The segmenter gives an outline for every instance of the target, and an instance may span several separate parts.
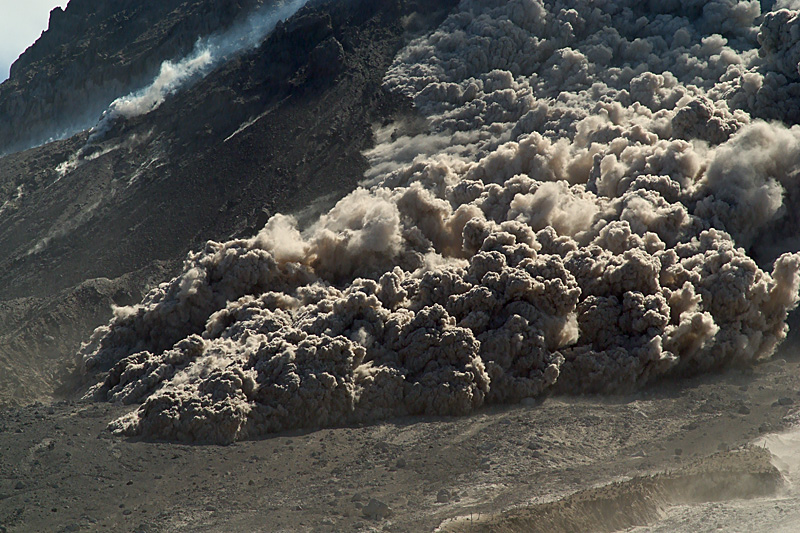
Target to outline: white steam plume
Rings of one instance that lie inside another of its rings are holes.
[[[216,66],[233,55],[254,48],[274,29],[278,22],[290,17],[306,4],[309,0],[280,0],[254,12],[243,22],[224,32],[199,39],[190,54],[176,62],[170,61],[163,62],[159,73],[150,85],[142,89],[116,99],[104,113],[98,124],[91,131],[93,136],[98,137],[106,133],[119,118],[128,119],[148,113],[159,107],[169,95],[179,90],[189,82],[203,76]]]
[[[793,70],[798,12],[780,10],[762,15],[758,1],[641,2],[633,0],[464,0],[436,31],[409,44],[397,57],[384,80],[386,89],[411,97],[425,127],[407,122],[377,131],[380,144],[367,154],[373,166],[367,182],[302,233],[292,218],[277,214],[254,239],[210,243],[187,258],[183,274],[153,290],[140,305],[116,309],[110,325],[99,328],[81,352],[86,370],[106,372],[92,393],[96,398],[142,405],[112,426],[121,432],[165,439],[225,442],[294,427],[340,424],[408,414],[464,414],[488,402],[507,402],[549,393],[621,392],[664,378],[747,364],[770,356],[787,333],[787,313],[797,305],[800,274],[800,128],[792,125],[792,100],[800,75]]]

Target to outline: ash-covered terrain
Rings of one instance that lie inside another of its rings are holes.
[[[710,451],[735,448],[790,421],[797,380],[790,335],[800,291],[800,115],[800,4],[754,1],[669,2],[528,0],[176,2],[152,7],[75,1],[51,14],[51,27],[18,61],[0,91],[0,172],[0,399],[9,406],[4,430],[36,434],[98,416],[74,436],[96,432],[123,456],[188,444],[270,447],[290,431],[328,436],[346,457],[346,427],[363,426],[370,435],[401,420],[413,427],[427,417],[468,416],[411,432],[436,446],[456,434],[458,441],[432,459],[431,472],[442,484],[438,508],[408,499],[406,516],[371,498],[335,518],[299,507],[267,529],[400,528],[430,527],[472,509],[498,511],[544,495],[512,478],[534,471],[555,488],[565,467],[593,484],[666,468],[683,455],[675,443],[690,442],[698,462],[677,474],[623,485],[620,508],[651,490],[660,506],[631,515],[646,523],[686,500],[673,498],[706,472],[721,488],[730,460],[759,482],[720,499],[774,495],[788,471],[749,451],[705,460]],[[449,523],[445,527],[528,531],[532,522],[567,531],[588,523],[607,531],[640,525],[597,516],[593,502],[577,517],[570,499],[515,515]],[[12,527],[47,528],[49,514],[29,512],[28,505],[57,497],[47,489],[26,501],[15,481],[36,472],[6,473],[5,518]],[[526,439],[527,425],[550,427],[525,454],[490,442]],[[213,526],[192,513],[184,522],[143,520],[143,527],[168,530]],[[486,416],[497,426],[477,445],[478,455],[495,450],[494,463],[477,462],[471,441]],[[61,403],[29,428],[19,419],[53,399],[81,404]],[[428,478],[376,482],[394,496]],[[291,488],[282,484],[271,493],[282,513]],[[694,436],[691,418],[698,408],[709,431]],[[31,441],[8,452],[34,458],[39,445]],[[311,467],[294,473],[299,487],[321,472]],[[627,406],[644,398],[650,403],[642,421]],[[105,447],[92,446],[97,471],[105,469]],[[573,496],[582,502],[609,499],[589,491]],[[243,531],[260,515],[240,510]],[[350,483],[375,482],[366,468]],[[583,424],[583,411],[597,413],[598,424]],[[655,457],[646,467],[622,457]],[[123,519],[105,508],[108,527]],[[566,482],[556,497],[581,487]],[[542,447],[560,450],[549,463]],[[366,451],[382,438],[356,443]],[[75,17],[98,21],[85,28]],[[178,512],[161,502],[161,514]],[[506,435],[501,425],[520,423]]]

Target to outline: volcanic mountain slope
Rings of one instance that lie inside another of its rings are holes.
[[[0,397],[8,402],[29,400],[57,385],[82,340],[110,315],[111,304],[124,305],[140,300],[143,291],[176,270],[188,251],[210,238],[227,238],[255,233],[274,211],[316,210],[316,201],[331,202],[354,188],[368,166],[362,153],[372,145],[372,124],[406,108],[402,98],[387,96],[380,88],[382,76],[407,37],[401,21],[407,13],[437,14],[446,4],[351,1],[308,6],[270,36],[258,49],[229,61],[195,85],[171,97],[155,112],[117,124],[100,139],[87,144],[87,133],[0,159],[0,249],[4,283],[1,287]],[[187,20],[191,21],[196,11],[186,9]]]
[[[64,9],[57,7],[52,10],[48,29],[12,66],[9,79],[0,86],[0,154],[7,153],[45,141],[49,138],[79,131],[91,125],[112,100],[150,82],[158,72],[162,61],[183,56],[190,51],[197,39],[230,26],[264,3],[263,0],[210,1],[204,0],[167,0],[158,2],[73,0]]]
[[[800,130],[794,127],[800,82],[795,41],[800,13],[750,1],[474,0],[431,2],[345,0],[311,2],[249,53],[233,58],[146,113],[126,118],[106,113],[100,129],[0,159],[0,390],[5,401],[26,403],[60,386],[68,400],[0,409],[0,530],[251,531],[431,530],[447,518],[456,530],[527,531],[531,526],[611,530],[656,519],[698,486],[717,497],[766,496],[757,522],[745,511],[718,523],[758,532],[777,520],[800,522],[796,491],[772,504],[781,475],[762,452],[723,452],[797,421],[798,362],[783,354],[767,362],[786,335],[787,313],[797,304],[800,262],[796,241],[800,195]],[[75,353],[92,389],[62,381]],[[737,478],[761,477],[765,483],[740,493],[729,490],[731,463]],[[545,504],[495,517],[494,513],[544,497]],[[691,461],[701,461],[673,475],[641,478]],[[231,446],[183,446],[172,441],[225,443]],[[569,494],[614,479],[617,485]]]

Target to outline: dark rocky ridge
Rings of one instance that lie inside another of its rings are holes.
[[[435,24],[455,2],[427,3],[353,0],[307,6],[266,40],[261,47],[218,68],[198,84],[170,98],[156,111],[118,125],[101,141],[86,147],[87,133],[0,159],[0,251],[4,283],[0,287],[0,402],[26,402],[59,387],[81,340],[86,340],[94,327],[109,320],[112,304],[133,304],[153,284],[168,278],[189,251],[209,240],[251,235],[265,223],[269,212],[313,212],[326,206],[354,188],[368,165],[361,153],[372,145],[372,125],[409,106],[402,99],[388,95],[380,88],[384,72],[408,36],[401,21],[411,10],[439,14],[430,21]],[[74,169],[61,176],[55,168],[83,153]]]
[[[64,11],[59,6],[51,11],[48,30],[12,65],[9,79],[0,86],[0,155],[46,141],[54,136],[76,131],[95,121],[110,102],[116,98],[145,85],[157,74],[163,61],[183,56],[191,50],[197,39],[228,27],[259,6],[265,4],[264,0],[165,0],[157,2],[124,1],[71,0]]]

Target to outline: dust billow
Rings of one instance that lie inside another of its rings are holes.
[[[774,456],[767,450],[756,446],[743,449],[718,453],[672,472],[634,478],[599,487],[586,489],[557,500],[510,510],[495,516],[477,516],[463,517],[445,522],[437,531],[466,533],[567,532],[579,531],[610,532],[626,530],[634,526],[655,522],[672,506],[772,496],[782,489],[784,482],[783,475],[771,462]]]
[[[437,30],[408,44],[386,74],[384,88],[410,97],[427,126],[379,131],[380,145],[366,155],[374,167],[365,183],[304,231],[290,216],[276,215],[254,238],[210,243],[187,258],[182,275],[152,290],[139,305],[124,307],[81,348],[83,367],[102,378],[90,393],[94,398],[142,405],[111,426],[126,434],[174,440],[224,443],[290,428],[343,424],[411,414],[460,415],[488,403],[509,402],[550,393],[623,392],[662,378],[748,364],[771,355],[787,334],[787,314],[798,304],[800,261],[797,244],[800,158],[800,130],[790,112],[800,80],[790,31],[798,12],[782,10],[762,14],[759,2],[723,0],[709,2],[463,1]]]

